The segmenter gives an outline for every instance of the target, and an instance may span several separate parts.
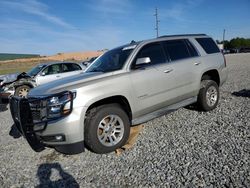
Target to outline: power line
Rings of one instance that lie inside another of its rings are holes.
[[[155,19],[155,24],[156,36],[158,39],[159,35],[159,24],[160,20],[158,18],[158,10],[159,9],[155,8],[155,15],[154,13]]]

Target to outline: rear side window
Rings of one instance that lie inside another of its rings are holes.
[[[172,61],[186,58],[190,57],[190,55],[187,46],[185,42],[185,40],[170,40],[168,41],[164,41],[163,43],[164,49],[169,56],[169,57],[171,60]]]
[[[81,70],[81,67],[79,65],[75,64],[74,64],[66,63],[68,64],[63,64],[63,72],[69,72],[74,71]]]
[[[217,53],[221,51],[219,49],[218,47],[215,43],[211,38],[196,38],[196,41],[200,44],[207,54]]]

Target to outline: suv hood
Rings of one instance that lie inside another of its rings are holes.
[[[103,75],[103,73],[101,72],[94,72],[84,73],[84,72],[77,75],[72,76],[68,77],[48,83],[41,85],[33,89],[29,92],[28,97],[32,97],[43,96],[51,94],[54,94],[62,91],[74,89],[78,89],[73,87],[77,86],[76,85],[85,83],[85,82],[99,78],[100,76],[97,75]]]

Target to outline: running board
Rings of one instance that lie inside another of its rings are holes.
[[[195,103],[197,100],[197,96],[195,97],[189,98],[177,103],[163,108],[148,114],[142,116],[133,120],[132,121],[132,125],[136,125],[141,124],[158,117],[165,115],[174,111],[182,107]]]

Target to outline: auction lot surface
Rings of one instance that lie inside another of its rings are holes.
[[[133,148],[118,156],[113,153],[102,155],[95,154],[88,151],[77,155],[67,156],[58,153],[51,149],[47,149],[40,153],[33,152],[26,142],[23,137],[17,138],[15,132],[9,135],[10,130],[13,124],[11,119],[9,110],[1,107],[0,112],[0,187],[105,187],[125,187],[131,186],[135,187],[139,186],[144,187],[160,186],[173,187],[250,187],[250,54],[236,54],[226,56],[229,73],[228,81],[221,89],[220,101],[218,107],[211,112],[205,113],[191,109],[183,108],[168,115],[153,120],[145,124],[145,127],[139,137],[137,142]]]

